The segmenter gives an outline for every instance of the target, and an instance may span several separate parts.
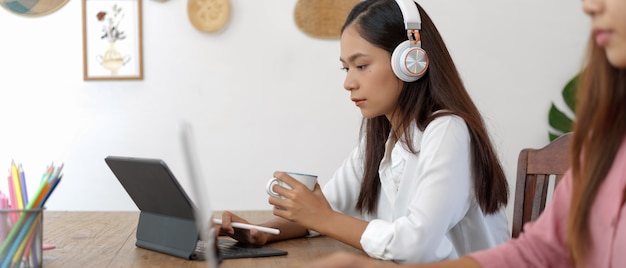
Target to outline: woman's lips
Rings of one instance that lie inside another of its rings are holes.
[[[611,32],[606,30],[595,30],[594,33],[596,44],[598,44],[600,46],[606,46],[611,36]]]
[[[359,99],[353,98],[352,100],[358,108],[359,107],[365,102],[365,99]]]

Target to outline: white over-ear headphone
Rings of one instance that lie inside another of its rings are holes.
[[[407,32],[408,40],[403,42],[396,47],[392,53],[391,62],[393,71],[397,77],[406,82],[412,82],[417,80],[423,76],[427,69],[429,63],[427,54],[421,47],[421,39],[419,31],[421,28],[421,19],[414,0],[395,0],[400,7]]]

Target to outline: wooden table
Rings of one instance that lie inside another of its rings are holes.
[[[139,212],[73,212],[45,211],[44,216],[44,243],[55,245],[55,249],[44,251],[43,262],[45,268],[66,267],[207,267],[208,263],[204,261],[191,261],[135,247],[136,239],[135,235]],[[220,264],[220,268],[241,267],[299,267],[314,260],[340,250],[361,252],[349,246],[328,237],[315,237],[294,239],[272,243],[266,246],[289,251],[287,256],[225,260]],[[248,219],[254,223],[262,222],[269,218],[273,217],[269,211],[237,211],[236,213]]]

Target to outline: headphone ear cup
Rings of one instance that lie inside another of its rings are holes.
[[[410,41],[406,40],[397,46],[392,54],[391,61],[392,69],[395,75],[400,79],[406,82],[412,82],[417,80],[423,76],[427,69],[429,63],[427,53],[420,47],[413,47],[410,45]]]

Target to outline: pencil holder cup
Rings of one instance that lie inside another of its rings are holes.
[[[0,241],[2,242],[0,246],[0,267],[42,267],[42,263],[43,259],[42,255],[43,215],[44,208],[37,208],[33,209],[0,209]]]

